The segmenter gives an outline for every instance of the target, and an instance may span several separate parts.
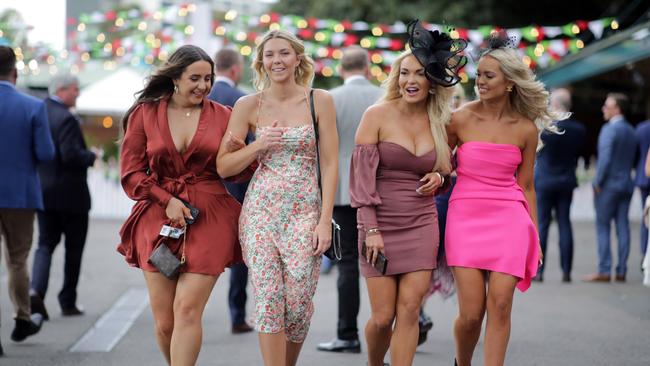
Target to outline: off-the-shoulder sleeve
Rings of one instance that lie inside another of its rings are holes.
[[[144,130],[143,111],[143,106],[139,105],[130,115],[126,132],[123,140],[122,149],[120,156],[121,176],[121,182],[124,190],[128,197],[136,201],[145,200],[151,200],[165,209],[172,195],[157,184],[157,175],[153,172],[148,172],[149,165],[146,153],[147,137]]]
[[[358,220],[359,224],[363,225],[364,230],[378,227],[376,215],[376,206],[382,203],[379,195],[376,190],[376,176],[379,163],[379,153],[377,145],[357,145],[353,151],[350,169],[350,190],[351,206],[358,209]]]

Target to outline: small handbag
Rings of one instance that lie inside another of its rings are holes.
[[[183,235],[181,259],[179,260],[173,252],[168,247],[165,240],[160,240],[156,248],[152,252],[148,260],[157,270],[167,278],[171,280],[175,279],[178,275],[181,267],[185,264],[186,260],[185,253],[185,245],[187,234],[187,226]]]
[[[331,260],[342,260],[342,253],[340,235],[341,228],[333,218],[332,221],[332,240],[330,248],[323,254]],[[313,89],[310,92],[310,108],[314,132],[315,133],[317,173],[318,184],[322,202],[322,188],[320,164],[319,134],[318,125],[315,112],[314,104]]]

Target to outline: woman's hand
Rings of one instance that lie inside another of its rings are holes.
[[[544,257],[541,245],[541,243],[538,243],[538,247],[539,255],[538,265],[541,266],[543,263],[543,257]]]
[[[245,141],[238,137],[233,135],[231,131],[229,131],[228,134],[228,138],[226,142],[226,149],[229,153],[237,151],[245,147],[246,145]]]
[[[441,174],[437,172],[432,172],[426,174],[419,182],[426,182],[415,191],[420,195],[427,196],[434,195],[435,191],[445,182]]]
[[[282,143],[282,139],[283,131],[281,127],[278,127],[278,121],[274,121],[272,125],[269,127],[264,128],[259,137],[254,142],[257,146],[258,152],[263,152],[274,146],[278,146]]]
[[[332,230],[331,223],[319,223],[316,227],[312,235],[312,243],[314,250],[314,256],[319,256],[324,254],[328,250],[331,245],[332,235]]]
[[[374,234],[367,234],[365,239],[366,253],[366,259],[367,263],[369,263],[374,266],[376,262],[378,257],[378,252],[384,254],[384,244],[382,235],[379,233]]]
[[[186,223],[185,218],[194,219],[191,215],[190,211],[177,197],[172,197],[169,201],[166,208],[165,212],[167,216],[170,220],[172,225],[180,227],[185,227]]]

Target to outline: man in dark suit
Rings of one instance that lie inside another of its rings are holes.
[[[636,168],[635,185],[639,188],[641,195],[641,212],[643,212],[645,201],[650,192],[650,180],[645,173],[645,167],[648,150],[650,149],[650,119],[637,125],[635,132],[639,148],[639,158]],[[647,249],[648,233],[648,227],[643,223],[640,224],[640,242],[641,256],[643,257]]]
[[[63,235],[65,239],[65,257],[63,286],[57,297],[64,316],[82,315],[83,311],[77,305],[77,289],[88,226],[88,214],[91,204],[89,190],[87,184],[87,169],[93,165],[96,158],[95,154],[87,149],[80,126],[80,121],[68,110],[76,105],[76,100],[79,94],[79,83],[77,78],[69,74],[63,74],[53,77],[49,87],[50,96],[45,99],[52,137],[55,145],[56,155],[54,160],[39,167],[39,173],[42,184],[44,210],[38,213],[39,233],[38,247],[35,253],[32,271],[31,294],[32,313],[41,313],[45,320],[50,319],[43,301],[48,287],[52,255]]]
[[[215,82],[208,98],[226,106],[233,107],[237,100],[246,94],[236,87],[243,73],[244,63],[242,56],[236,50],[224,48],[217,52],[215,56]],[[248,269],[245,264],[240,263],[230,267],[230,284],[228,297],[231,316],[232,333],[236,334],[249,332],[254,329],[246,323],[246,308],[247,295],[246,290],[248,279]],[[230,194],[241,203],[243,203],[248,183],[234,183],[224,182],[227,189]],[[252,136],[246,138],[246,143],[250,142]]]
[[[44,208],[37,171],[37,164],[54,158],[54,149],[49,130],[45,106],[42,101],[18,92],[15,88],[17,76],[15,53],[12,48],[0,45],[0,176],[0,241],[4,238],[5,247],[3,253],[7,255],[8,286],[12,303],[15,311],[15,327],[11,335],[13,341],[19,342],[39,331],[42,323],[42,316],[30,313],[29,280],[27,261],[31,246],[35,211]],[[0,344],[0,356],[4,352]]]
[[[634,129],[625,119],[624,114],[629,103],[625,95],[618,93],[609,93],[602,108],[604,118],[608,121],[601,129],[598,140],[598,156],[596,174],[593,183],[595,202],[599,260],[597,273],[585,277],[584,281],[595,282],[609,282],[611,278],[612,259],[610,245],[610,221],[615,220],[618,245],[618,261],[615,278],[616,282],[625,282],[626,276],[630,242],[630,233],[628,213],[631,199],[634,188],[631,172],[634,166],[637,144]]]
[[[535,168],[535,187],[537,195],[537,205],[541,247],[544,255],[546,254],[548,233],[554,210],[559,232],[560,262],[563,274],[562,282],[570,282],[573,256],[573,236],[571,222],[569,217],[573,191],[577,187],[576,170],[577,163],[586,135],[586,128],[580,123],[570,118],[556,123],[562,134],[558,134],[546,132],[542,133],[541,138],[544,145],[537,157]],[[569,112],[571,107],[571,95],[567,89],[555,89],[551,95],[551,106],[556,110],[562,112]],[[543,281],[544,263],[539,268],[535,280]]]
[[[344,51],[340,66],[340,72],[345,84],[331,90],[336,109],[337,130],[339,137],[339,172],[333,217],[341,227],[341,236],[342,258],[337,264],[339,270],[338,285],[338,312],[337,337],[329,342],[320,343],[317,348],[322,351],[359,353],[361,349],[358,335],[357,318],[360,305],[356,210],[350,206],[349,185],[349,175],[352,152],[355,146],[354,139],[358,125],[365,110],[376,102],[382,96],[382,90],[368,81],[369,71],[369,57],[367,51],[359,47],[350,47]]]

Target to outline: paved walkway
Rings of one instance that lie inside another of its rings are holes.
[[[547,271],[544,284],[536,284],[525,294],[517,293],[513,313],[513,328],[506,364],[521,366],[543,365],[590,366],[650,366],[650,289],[641,285],[637,225],[633,226],[633,247],[631,251],[629,280],[624,284],[590,284],[580,282],[580,276],[594,271],[596,262],[595,231],[592,223],[576,223],[575,228],[576,243],[574,283],[561,284],[556,243],[550,246],[547,258]],[[20,344],[10,342],[9,337],[13,325],[11,309],[6,290],[6,272],[1,269],[0,312],[3,320],[0,335],[7,356],[0,359],[1,366],[53,365],[131,365],[144,366],[165,364],[154,340],[152,317],[147,306],[139,316],[141,301],[147,301],[142,292],[143,280],[138,270],[128,268],[115,250],[119,221],[92,220],[84,260],[79,297],[86,310],[86,316],[64,320],[58,313],[56,295],[61,284],[62,250],[56,252],[50,291],[46,301],[52,319],[46,323],[41,333]],[[198,365],[262,365],[255,334],[232,336],[229,332],[229,322],[226,303],[227,273],[219,281],[213,293],[204,317],[204,343]],[[336,318],[336,271],[321,278],[315,301],[316,309],[309,337],[306,341],[299,365],[320,366],[360,366],[365,364],[365,355],[344,355],[324,353],[315,350],[316,343],[334,337]],[[433,318],[435,325],[428,342],[419,348],[413,365],[453,365],[452,325],[457,306],[454,299],[444,302],[434,297],[427,305],[427,311]],[[69,352],[76,343],[76,349],[110,343],[130,319],[133,323],[109,352]],[[362,285],[362,307],[358,322],[362,330],[369,315],[367,296]],[[99,329],[90,343],[79,342],[94,325]],[[482,365],[482,345],[478,345],[473,364]]]

